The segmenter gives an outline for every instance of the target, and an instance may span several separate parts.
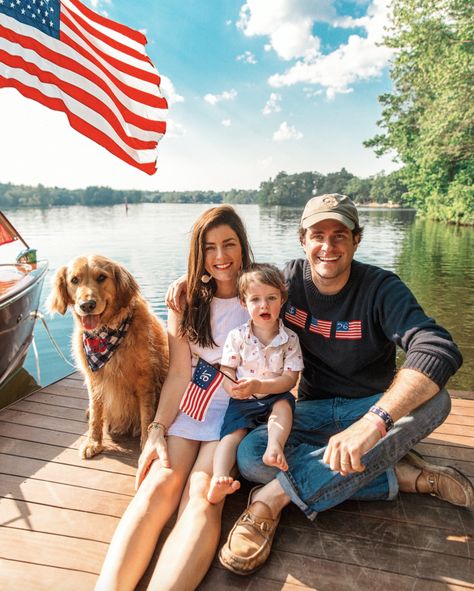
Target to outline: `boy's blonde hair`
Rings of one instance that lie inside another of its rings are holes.
[[[249,286],[252,281],[258,281],[263,284],[272,286],[280,291],[282,299],[282,303],[286,302],[288,295],[288,291],[283,274],[276,266],[266,263],[251,263],[247,268],[240,273],[237,284],[238,290],[238,295],[241,301],[244,302]]]

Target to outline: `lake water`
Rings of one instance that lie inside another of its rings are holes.
[[[31,246],[37,248],[39,258],[49,259],[50,269],[44,288],[41,308],[44,313],[44,301],[49,291],[51,278],[57,268],[79,254],[99,253],[120,261],[133,273],[156,314],[166,320],[164,297],[168,284],[185,270],[190,228],[197,216],[210,206],[202,204],[130,204],[127,214],[123,206],[101,207],[78,206],[47,209],[16,209],[5,212]],[[364,236],[356,255],[359,260],[384,267],[395,272],[407,283],[427,312],[450,331],[464,354],[464,365],[448,385],[453,389],[474,390],[474,346],[472,336],[474,332],[474,229],[450,226],[416,219],[414,212],[405,210],[378,210],[361,208],[361,221],[365,227]],[[281,265],[289,259],[303,256],[297,237],[297,228],[301,210],[281,207],[264,208],[254,205],[235,206],[246,225],[256,259]],[[43,386],[73,371],[56,353],[40,321],[36,326],[35,338],[40,360],[40,376],[38,380],[34,357],[30,351],[25,367]],[[69,357],[72,316],[68,313],[64,316],[47,317],[48,326],[63,352]]]

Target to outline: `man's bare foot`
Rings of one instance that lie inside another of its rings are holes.
[[[216,504],[222,501],[227,495],[232,494],[237,491],[240,487],[240,482],[236,480],[229,476],[212,476],[211,482],[207,497],[208,501],[212,504]]]
[[[288,471],[288,466],[283,450],[280,445],[276,444],[271,446],[269,444],[262,458],[263,463],[269,466],[273,466],[283,471]]]

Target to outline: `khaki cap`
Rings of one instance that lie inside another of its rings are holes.
[[[311,198],[307,203],[304,209],[301,220],[301,228],[306,229],[314,224],[327,219],[334,219],[340,221],[352,231],[359,222],[357,209],[354,203],[348,196],[335,193],[333,194],[327,194]]]

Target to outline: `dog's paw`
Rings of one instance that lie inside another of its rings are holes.
[[[89,459],[103,451],[104,447],[101,443],[92,440],[88,440],[79,448],[79,454],[82,459]]]

